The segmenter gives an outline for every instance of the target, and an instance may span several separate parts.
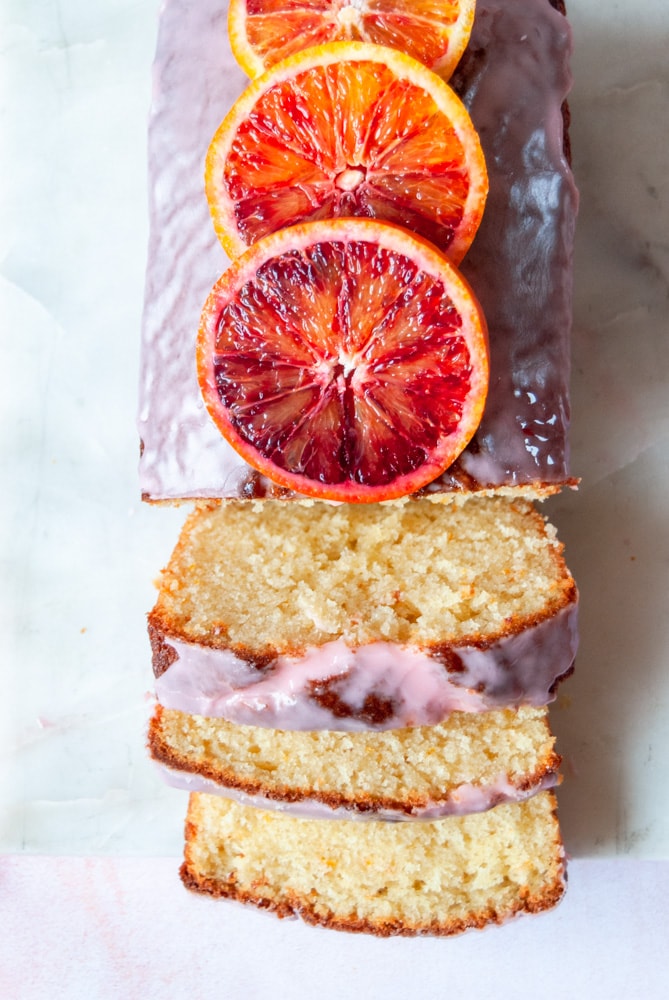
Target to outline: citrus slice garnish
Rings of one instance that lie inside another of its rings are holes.
[[[484,317],[470,289],[448,259],[429,243],[394,225],[368,219],[338,219],[309,223],[278,232],[256,243],[220,277],[203,308],[197,346],[198,379],[207,409],[223,436],[250,465],[279,485],[310,497],[349,502],[370,502],[400,498],[421,489],[438,477],[465,448],[481,420],[488,383],[488,350]]]
[[[402,225],[432,241],[457,264],[470,246],[480,222],[489,183],[479,140],[465,106],[446,83],[415,60],[390,48],[346,41],[309,49],[280,63],[250,85],[226,116],[209,147],[204,182],[216,232],[227,253],[234,258],[250,244],[279,229],[319,218],[354,216],[379,218]]]
[[[289,0],[231,0],[228,15],[228,30],[232,51],[239,65],[253,78],[277,62],[305,48],[336,41],[362,41],[398,48],[448,78],[459,61],[471,34],[475,10],[475,0]]]

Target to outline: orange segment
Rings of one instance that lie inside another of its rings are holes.
[[[398,227],[368,219],[340,219],[306,224],[273,234],[253,246],[226,271],[214,287],[203,310],[197,348],[198,379],[208,411],[222,434],[250,465],[280,485],[307,496],[350,502],[369,502],[400,498],[426,486],[450,465],[470,441],[482,416],[488,381],[488,348],[484,317],[470,289],[445,256],[423,240]]]
[[[385,219],[400,224],[435,243],[456,263],[462,259],[479,226],[487,193],[487,173],[478,137],[464,105],[445,82],[415,60],[385,47],[360,43],[335,43],[298,54],[274,67],[248,87],[218,129],[208,152],[205,176],[206,191],[216,231],[229,256],[234,257],[257,240],[280,228],[325,217],[358,216]]]
[[[231,0],[228,17],[228,28],[233,54],[243,69],[252,77],[258,76],[270,66],[305,48],[336,41],[362,41],[394,47],[408,54],[438,72],[446,79],[450,76],[465,49],[471,33],[475,9],[475,0]]]

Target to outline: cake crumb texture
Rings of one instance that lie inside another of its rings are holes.
[[[565,889],[564,854],[557,821],[555,796],[544,791],[521,804],[505,804],[482,813],[418,823],[404,823],[304,820],[236,804],[216,795],[193,794],[190,798],[186,827],[185,859],[180,873],[187,888],[217,897],[228,897],[273,911],[280,917],[296,915],[308,922],[341,930],[390,935],[448,935],[549,908],[557,903]]]
[[[424,499],[400,505],[215,505],[198,509],[188,518],[169,564],[160,577],[158,600],[148,620],[156,632],[216,647],[263,653],[296,652],[343,637],[351,646],[383,641],[427,647],[449,642],[510,634],[555,613],[575,598],[575,584],[566,567],[555,531],[528,501],[478,497],[445,506]]]
[[[148,743],[154,759],[170,767],[198,774],[227,788],[280,801],[313,800],[337,808],[343,806],[362,812],[393,808],[407,813],[448,801],[462,785],[471,785],[480,790],[510,786],[526,794],[559,769],[560,758],[556,753],[545,706],[494,710],[482,713],[453,712],[442,724],[377,732],[287,731],[232,724],[224,720],[193,715],[157,706],[150,726]]]

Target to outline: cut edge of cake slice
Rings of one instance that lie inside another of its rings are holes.
[[[194,793],[190,795],[181,878],[187,888],[214,897],[232,899],[271,911],[279,917],[298,917],[309,923],[339,930],[384,936],[450,935],[550,909],[562,898],[566,887],[565,854],[558,825],[556,798],[547,790],[521,803],[503,804],[485,812],[418,823],[403,823],[308,820],[243,806],[218,796]]]
[[[482,811],[504,802],[521,801],[560,782],[560,756],[556,754],[546,707],[496,710],[484,713],[453,713],[448,720],[435,726],[377,732],[287,731],[235,725],[223,720],[190,715],[156,706],[149,728],[148,744],[151,757],[159,766],[165,780],[174,787],[223,795],[243,804],[280,811],[307,818],[379,820],[422,820]]]

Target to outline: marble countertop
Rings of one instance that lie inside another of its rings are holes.
[[[0,202],[2,355],[0,370],[0,437],[4,488],[0,496],[3,697],[0,701],[0,853],[179,858],[185,804],[182,794],[164,787],[146,758],[143,739],[150,708],[151,677],[144,615],[153,602],[153,578],[166,561],[185,511],[143,507],[137,491],[136,391],[146,243],[146,131],[159,0],[60,0],[5,0],[0,12],[2,131]],[[582,639],[577,668],[551,713],[567,775],[559,797],[567,849],[576,859],[669,859],[669,628],[668,599],[669,351],[667,296],[669,277],[669,25],[665,0],[639,0],[635,5],[572,0],[570,10],[575,36],[572,142],[581,202],[576,258],[572,453],[581,489],[548,502],[582,592]]]
[[[465,1000],[564,1000],[571,997],[593,1000],[666,1000],[666,963],[657,958],[665,953],[669,866],[647,861],[574,861],[569,894],[557,909],[532,919],[451,939],[371,939],[365,936],[332,933],[247,908],[187,894],[174,877],[170,859],[126,858],[23,858],[0,862],[0,918],[11,931],[0,936],[0,984],[3,1000],[222,1000],[356,1000],[404,1000],[408,997],[456,997]]]

